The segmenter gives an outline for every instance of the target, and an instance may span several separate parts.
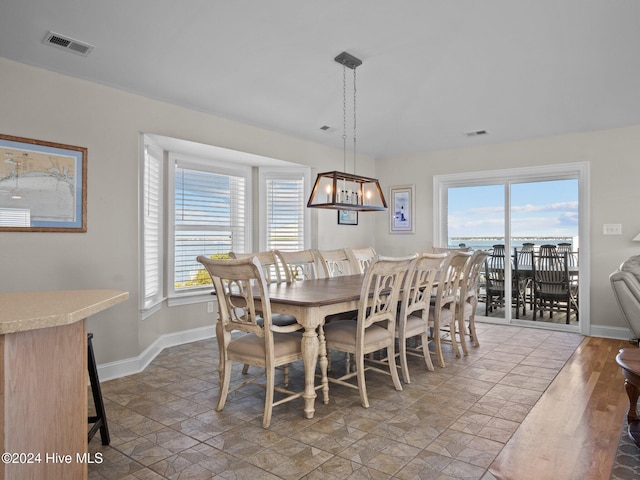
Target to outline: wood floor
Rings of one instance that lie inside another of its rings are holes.
[[[628,407],[623,378],[615,357],[620,348],[637,348],[624,341],[586,337],[551,385],[529,414],[488,470],[499,480],[543,480],[572,479],[609,480],[620,435],[621,424]]]

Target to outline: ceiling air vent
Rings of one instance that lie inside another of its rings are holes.
[[[485,130],[476,130],[478,131],[474,131],[466,132],[465,134],[466,136],[471,137],[483,135],[486,135],[488,132]]]
[[[69,51],[86,57],[94,48],[92,45],[49,31],[45,37],[42,43],[55,47]]]

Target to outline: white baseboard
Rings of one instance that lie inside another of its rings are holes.
[[[607,338],[621,340],[627,340],[632,339],[634,335],[631,330],[625,327],[602,326],[600,325],[590,325],[590,336],[597,337]]]
[[[131,358],[103,364],[97,366],[99,378],[101,382],[134,374],[139,373],[144,370],[155,357],[165,348],[215,337],[215,326],[207,326],[163,335],[138,356]]]

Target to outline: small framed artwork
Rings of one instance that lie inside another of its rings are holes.
[[[390,216],[390,233],[395,234],[411,234],[415,233],[415,207],[414,203],[415,185],[399,185],[390,187],[390,208],[389,212]]]
[[[87,152],[86,148],[0,134],[0,231],[33,232],[86,232],[87,166]]]
[[[358,212],[351,210],[338,210],[338,224],[345,225],[358,225]]]

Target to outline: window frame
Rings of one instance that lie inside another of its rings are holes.
[[[248,249],[251,244],[252,204],[252,174],[251,167],[246,165],[237,165],[229,166],[229,162],[223,162],[216,159],[198,157],[193,155],[169,151],[166,164],[167,172],[167,200],[166,205],[167,219],[167,239],[166,283],[168,302],[169,306],[212,300],[210,294],[212,286],[204,286],[183,291],[175,290],[175,238],[176,232],[174,219],[175,215],[175,175],[176,167],[179,163],[182,167],[214,174],[241,177],[245,179],[245,192],[244,207],[245,211],[244,238],[244,249]]]
[[[143,319],[160,309],[162,303],[166,298],[165,292],[164,273],[165,231],[164,227],[165,197],[164,172],[164,150],[155,142],[143,134],[141,144],[141,162],[139,211],[140,219],[141,238],[140,245],[140,287],[139,306]],[[147,174],[152,157],[156,166],[158,175],[157,188],[157,197],[153,199],[158,207],[157,220],[157,230],[155,237],[157,251],[155,260],[158,267],[153,278],[149,278],[147,267],[147,241],[149,232],[145,224],[145,217],[149,210],[149,196],[147,190],[150,179]],[[149,283],[157,283],[157,290],[152,294],[147,294]]]
[[[311,183],[310,178],[311,176],[310,167],[260,167],[258,173],[259,179],[258,198],[260,199],[258,211],[259,225],[259,241],[258,250],[263,251],[268,250],[269,221],[267,208],[269,196],[268,186],[267,182],[270,180],[298,180],[302,178],[303,182],[302,205],[302,233],[303,239],[301,249],[310,249],[311,241],[310,229],[311,225],[310,215],[305,203],[310,193]]]

